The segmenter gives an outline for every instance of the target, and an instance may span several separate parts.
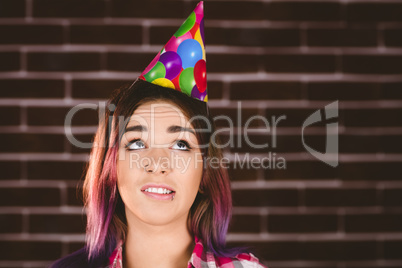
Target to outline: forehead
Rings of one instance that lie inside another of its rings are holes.
[[[171,103],[160,101],[152,101],[143,104],[138,107],[131,116],[130,121],[128,125],[131,125],[137,123],[141,123],[141,121],[145,121],[156,120],[160,121],[160,123],[172,124],[173,123],[177,125],[189,125],[189,120],[184,114],[182,110],[177,106]]]

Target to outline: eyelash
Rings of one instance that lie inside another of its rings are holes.
[[[188,148],[184,149],[178,149],[176,150],[186,151],[190,151],[192,148],[187,141],[183,140],[177,140],[175,144],[181,143],[185,145]],[[129,147],[139,141],[141,141],[144,145],[145,147],[145,143],[143,143],[141,139],[135,139],[131,141],[125,146],[128,151],[139,150],[137,149],[132,149]],[[142,148],[140,149],[144,149],[146,148]]]

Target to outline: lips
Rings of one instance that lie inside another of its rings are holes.
[[[173,200],[175,195],[175,192],[173,188],[167,185],[161,184],[146,184],[141,188],[141,192],[143,193],[148,197],[157,200]]]

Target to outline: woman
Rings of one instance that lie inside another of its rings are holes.
[[[213,122],[208,114],[206,103],[192,98],[178,91],[160,86],[138,79],[131,87],[118,90],[111,99],[109,107],[117,107],[112,111],[107,111],[95,137],[84,185],[85,204],[87,211],[87,244],[85,248],[56,262],[52,267],[149,267],[220,267],[226,263],[232,263],[233,267],[263,267],[253,255],[242,253],[240,249],[226,249],[225,238],[231,214],[231,195],[228,175],[225,167],[207,164],[208,159],[220,158],[221,154],[211,141],[211,136],[214,132]]]
[[[263,267],[253,255],[244,253],[242,249],[230,249],[225,247],[225,239],[231,215],[232,202],[227,170],[221,165],[216,165],[216,160],[223,157],[213,141],[214,126],[206,104],[207,99],[203,26],[203,9],[202,1],[137,80],[131,86],[120,89],[113,94],[109,102],[109,108],[101,122],[94,141],[84,185],[84,199],[87,215],[87,240],[84,248],[56,262],[52,267],[116,267],[120,268],[151,267],[173,268],[182,267]],[[214,159],[214,165],[209,165],[209,159]]]

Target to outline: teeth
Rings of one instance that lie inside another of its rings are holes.
[[[149,192],[161,194],[169,194],[173,192],[169,190],[164,188],[148,188],[144,190],[147,192]]]

